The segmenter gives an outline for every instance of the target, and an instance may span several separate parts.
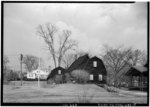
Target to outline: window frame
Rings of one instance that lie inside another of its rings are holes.
[[[93,61],[93,67],[97,67],[97,61]]]
[[[90,74],[90,79],[91,81],[94,80],[94,75],[92,74]]]
[[[103,75],[101,74],[98,75],[98,80],[101,81],[103,80]]]
[[[61,74],[61,70],[58,70],[58,74]]]

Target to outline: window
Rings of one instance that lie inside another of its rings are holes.
[[[61,74],[61,70],[58,70],[58,74]]]
[[[93,80],[93,74],[90,74],[90,80]]]
[[[27,73],[27,78],[31,78],[34,79],[35,78],[35,74],[29,73],[28,75]]]
[[[33,74],[29,74],[29,77],[33,77]]]
[[[102,76],[103,75],[99,74],[99,81],[102,81]]]
[[[134,80],[134,86],[137,87],[138,87],[139,83],[137,80]]]
[[[132,82],[133,84],[133,86],[138,87],[139,85],[139,77],[137,76],[133,76]]]
[[[93,61],[93,67],[97,67],[97,61]]]
[[[147,77],[144,77],[143,80],[145,86],[147,86]]]

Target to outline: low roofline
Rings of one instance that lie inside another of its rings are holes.
[[[133,68],[141,72],[146,72],[147,70],[147,68],[143,66],[134,66]]]
[[[132,66],[134,67],[130,67],[130,69],[124,74],[127,75],[128,75],[132,73],[134,71],[132,70],[137,70],[139,74],[140,73],[144,73],[147,72],[147,68],[142,66]]]

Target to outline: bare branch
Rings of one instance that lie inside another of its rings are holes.
[[[67,30],[64,30],[63,33],[64,40],[63,38],[62,41],[60,41],[59,53],[58,62],[59,67],[61,64],[61,60],[62,62],[63,55],[65,55],[65,53],[69,50],[71,50],[74,46],[78,45],[73,41],[69,39],[69,38],[71,34],[71,31]]]
[[[108,75],[109,73],[113,74],[112,78],[115,80],[117,80],[120,78],[117,78],[118,74],[120,75],[120,73],[123,74],[124,69],[127,69],[125,68],[131,65],[135,65],[139,59],[140,52],[136,50],[135,52],[132,48],[123,49],[125,48],[121,47],[117,48],[108,47],[110,46],[105,46],[105,53],[103,57],[104,62],[106,65],[106,66],[110,68],[110,72],[109,70]]]
[[[37,34],[43,38],[48,47],[48,51],[49,50],[51,55],[52,55],[54,62],[55,68],[56,66],[56,61],[55,56],[56,52],[55,54],[54,41],[54,35],[57,31],[57,28],[52,24],[49,23],[44,26],[45,25],[39,25],[38,29],[37,30]]]
[[[48,23],[44,25],[39,25],[37,29],[37,34],[44,39],[45,42],[47,46],[47,48],[49,51],[54,61],[55,68],[57,65],[57,58],[58,60],[58,66],[62,65],[61,64],[62,59],[66,52],[69,50],[73,49],[73,47],[74,47],[78,44],[76,43],[72,40],[70,39],[71,31],[67,30],[64,30],[62,35],[60,36],[64,38],[59,38],[59,44],[58,51],[55,46],[54,46],[56,42],[56,38],[54,37],[55,35],[58,31],[55,25],[51,24],[52,23]]]

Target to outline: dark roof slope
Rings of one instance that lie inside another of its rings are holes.
[[[69,72],[70,72],[76,69],[84,69],[89,59],[89,58],[88,54],[85,55],[80,57],[71,64],[71,66],[66,70]]]
[[[148,62],[143,66],[146,67],[148,68]]]
[[[99,58],[95,56],[91,58],[88,62],[87,70],[88,69],[90,70],[88,71],[93,71],[97,73],[101,72],[103,74],[107,74],[106,69],[102,60]],[[93,67],[93,62],[96,61],[97,61],[97,67]]]
[[[58,68],[53,69],[49,75],[48,74],[47,80],[50,78],[52,78],[56,75],[58,74],[58,70],[61,70],[62,75],[63,74],[67,71],[65,69],[61,67],[56,67]]]
[[[83,69],[91,73],[92,72],[96,74],[100,73],[101,72],[103,74],[107,74],[106,71],[105,67],[102,60],[96,57],[96,56],[92,58],[89,58],[88,54],[85,55],[80,57],[75,61],[73,63],[68,69],[68,70],[66,71],[71,72],[76,69]],[[97,67],[93,67],[93,61],[97,61]]]
[[[147,70],[147,68],[143,66],[134,66],[133,68],[132,66],[126,74],[126,75],[130,76],[128,75],[136,76],[141,74],[142,73],[146,74]]]

